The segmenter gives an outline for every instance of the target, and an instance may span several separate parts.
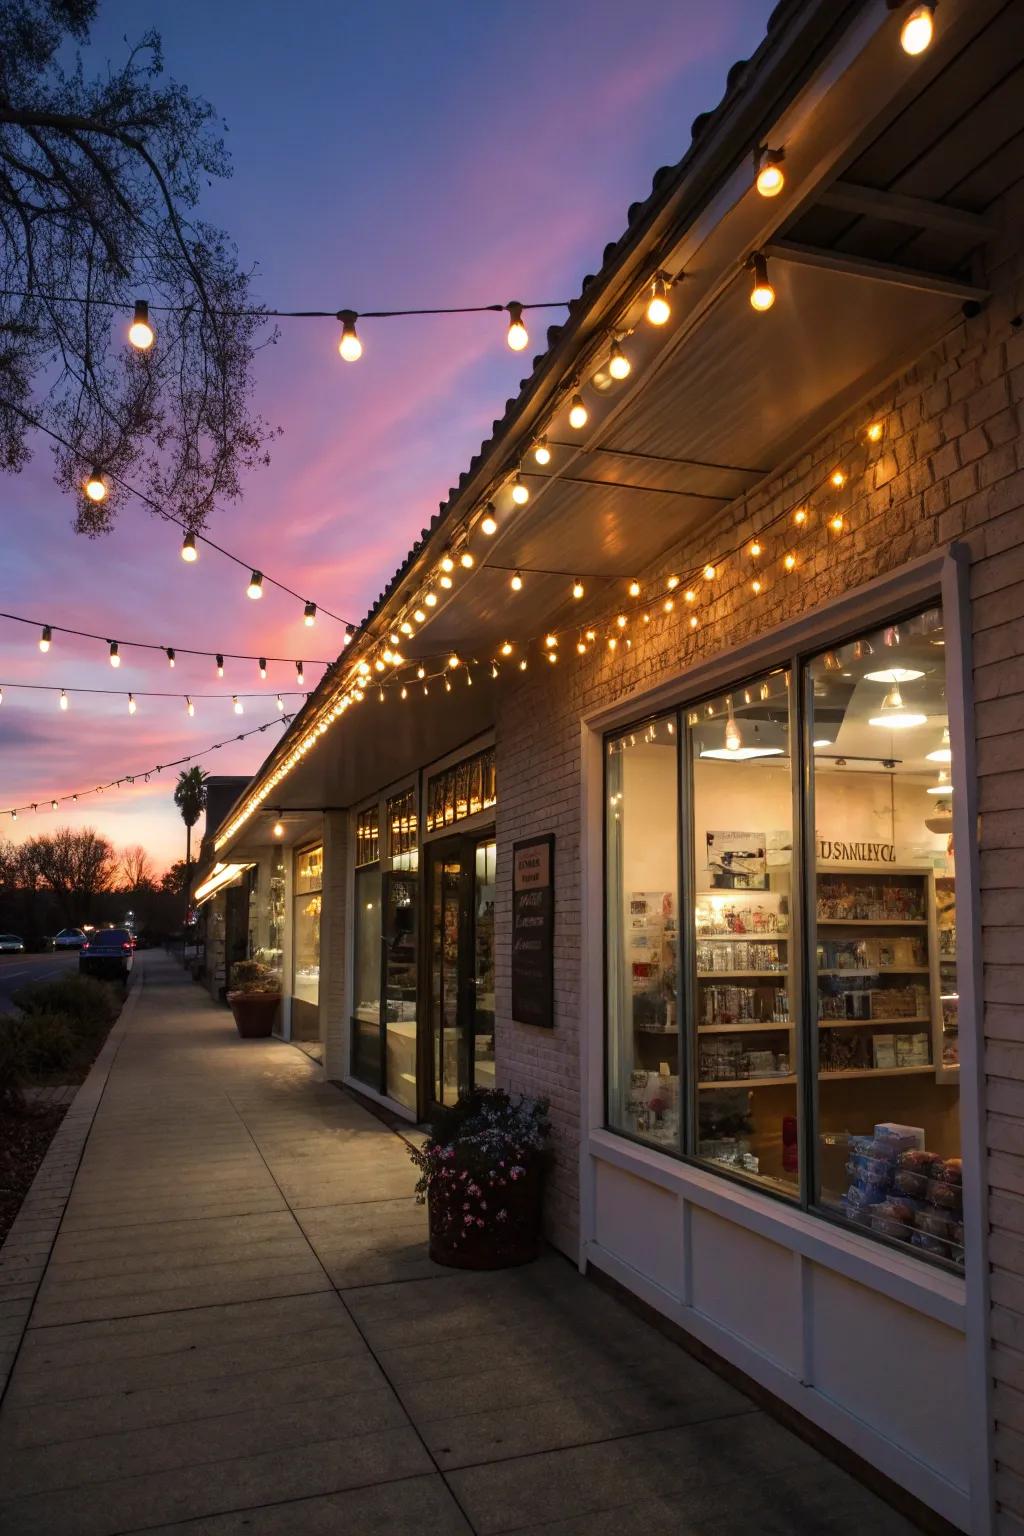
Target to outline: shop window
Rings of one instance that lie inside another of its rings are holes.
[[[812,1053],[818,1152],[813,1195],[822,1208],[882,1237],[962,1267],[963,1258],[958,1067],[955,895],[951,807],[957,781],[949,743],[941,611],[935,609],[823,653],[806,667],[815,832],[808,921],[816,964],[816,1026]]]
[[[379,857],[379,806],[374,806],[358,813],[356,821],[356,838],[355,861],[356,867],[376,862]]]
[[[680,1066],[678,998],[678,741],[675,717],[651,722],[607,743],[606,772],[607,916],[609,1119],[616,1128],[656,1144],[678,1148],[680,1129]]]
[[[293,996],[301,1001],[316,1006],[319,1000],[320,944],[323,867],[323,847],[319,845],[298,852],[296,856],[293,898],[294,920],[293,951]]]
[[[357,870],[354,885],[354,1003],[352,1029],[352,1074],[379,1091],[381,1072],[381,936],[381,878],[379,868],[374,866]]]
[[[799,1174],[792,925],[792,788],[788,673],[779,670],[705,702],[687,713],[688,777],[692,799],[692,863],[689,872],[695,960],[690,1014],[696,1045],[696,1152],[700,1158],[790,1194],[798,1190]]]
[[[430,777],[427,793],[426,832],[435,832],[493,807],[496,803],[495,753],[493,746]]]
[[[941,610],[933,608],[707,698],[606,741],[607,1117],[612,1127],[789,1199],[881,1240],[960,1270],[963,1265],[959,1104],[957,934],[951,806],[958,785],[949,742]]]
[[[386,809],[387,841],[387,856],[393,860],[404,860],[415,851],[417,844],[417,827],[416,794],[414,788],[388,799]]]

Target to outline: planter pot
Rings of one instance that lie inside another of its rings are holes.
[[[543,1167],[539,1164],[527,1170],[523,1178],[492,1196],[508,1214],[504,1223],[489,1222],[485,1228],[467,1228],[462,1221],[462,1194],[453,1187],[432,1184],[427,1196],[429,1227],[429,1255],[434,1262],[451,1267],[478,1270],[490,1270],[527,1264],[538,1257],[541,1245],[541,1221],[543,1182]]]
[[[278,1019],[281,1002],[281,994],[253,993],[230,991],[225,996],[231,1009],[239,1036],[243,1038],[257,1038],[270,1036]]]

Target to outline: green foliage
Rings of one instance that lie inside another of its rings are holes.
[[[278,972],[262,962],[255,960],[239,960],[231,964],[230,991],[246,994],[276,994],[281,992],[281,980]]]
[[[79,1052],[79,1043],[72,1022],[66,1016],[32,1013],[18,1023],[23,1034],[25,1067],[28,1075],[34,1077],[45,1077],[60,1072],[69,1066]]]
[[[96,1029],[112,1023],[119,1013],[120,1003],[113,987],[108,983],[93,977],[82,975],[69,975],[54,981],[29,984],[19,989],[13,996],[14,1004],[27,1015],[60,1015],[66,1017],[71,1025],[91,1034]]]
[[[21,1091],[28,1073],[25,1050],[25,1038],[22,1020],[12,1015],[0,1015],[0,1109],[9,1109],[19,1107],[21,1100]]]

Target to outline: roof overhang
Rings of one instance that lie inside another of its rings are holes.
[[[211,899],[221,890],[235,883],[246,870],[252,867],[252,862],[238,861],[240,862],[215,863],[210,875],[196,887],[193,896],[194,905],[201,906]]]

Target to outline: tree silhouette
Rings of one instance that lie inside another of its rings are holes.
[[[88,920],[95,895],[111,888],[116,869],[116,861],[112,845],[92,828],[61,827],[53,833],[30,838],[23,846],[23,868],[31,879],[40,881],[54,893],[65,922],[79,924]]]
[[[207,799],[207,775],[200,767],[196,766],[179,773],[174,792],[174,800],[186,825],[185,893],[190,889],[191,856],[191,830],[206,807]]]

